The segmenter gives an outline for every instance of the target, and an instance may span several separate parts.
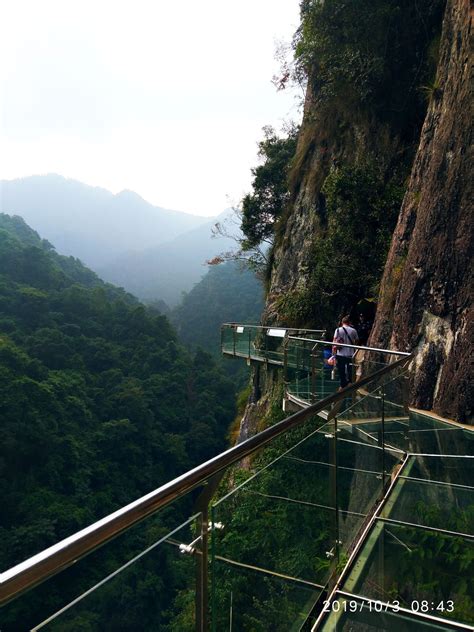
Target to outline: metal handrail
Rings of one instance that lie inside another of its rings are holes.
[[[361,387],[389,372],[406,362],[408,358],[404,357],[355,383],[296,413],[216,456],[149,493],[4,572],[0,576],[0,604],[3,604],[81,559],[94,550],[195,488],[206,483],[209,478],[266,445],[275,438],[300,425],[319,412],[355,392]]]
[[[406,352],[386,349],[376,348],[365,346],[348,344],[342,343],[338,343],[330,341],[318,340],[289,336],[288,339],[301,341],[312,342],[317,344],[321,344],[329,346],[334,346],[368,351],[385,353],[389,355],[396,355],[403,356],[407,357],[413,354],[410,352]]]

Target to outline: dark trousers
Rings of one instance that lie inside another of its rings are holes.
[[[351,362],[353,358],[345,356],[337,355],[336,358],[338,373],[340,381],[340,386],[343,388],[349,384],[352,380],[352,367]]]

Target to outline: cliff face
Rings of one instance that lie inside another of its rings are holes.
[[[407,169],[407,156],[414,153],[412,138],[402,140],[396,130],[367,113],[352,113],[350,123],[347,112],[332,112],[325,101],[313,100],[300,134],[293,171],[292,193],[293,199],[287,215],[278,227],[273,253],[271,274],[264,317],[267,322],[278,322],[293,326],[331,328],[359,297],[370,296],[369,287],[380,278],[386,250],[373,245],[372,232],[380,225],[380,234],[391,235],[396,219],[399,202],[394,206],[387,193],[399,188]],[[376,210],[373,199],[367,203],[364,194],[372,181],[381,189],[381,206]],[[386,216],[379,224],[375,217],[376,213]],[[374,279],[370,280],[367,269],[374,270]],[[350,271],[344,275],[344,265],[349,263]],[[361,193],[356,193],[359,185]]]
[[[471,255],[473,248],[472,179],[469,174],[472,161],[472,97],[470,83],[470,41],[472,30],[470,3],[466,0],[448,1],[444,20],[436,82],[430,94],[431,99],[409,183],[391,245],[381,286],[378,312],[370,344],[416,350],[416,356],[412,369],[412,400],[414,405],[462,421],[472,419],[473,397],[472,381],[474,315],[472,306],[473,274]]]
[[[428,60],[435,42],[439,41],[436,78],[432,85],[418,74],[411,75],[411,103],[424,91],[430,104],[420,117],[420,107],[407,111],[403,124],[396,118],[398,86],[386,84],[391,96],[364,106],[347,107],[343,99],[323,98],[310,76],[303,121],[290,180],[292,201],[286,215],[277,227],[264,320],[298,326],[331,326],[362,297],[377,297],[374,279],[380,283],[378,312],[370,342],[376,346],[417,350],[412,369],[412,404],[463,421],[472,417],[472,397],[469,379],[473,350],[472,271],[469,258],[472,251],[472,184],[469,178],[472,134],[472,113],[469,88],[469,40],[471,36],[470,6],[468,0],[448,0],[444,13],[431,14],[430,37],[426,36],[425,48],[414,49],[410,62],[414,68],[424,54]],[[383,195],[393,184],[405,190],[403,202],[388,233],[393,239],[377,247],[383,256],[363,286],[349,285],[337,294],[338,275],[356,276],[372,263],[363,260],[377,238],[378,226],[364,225],[364,213],[378,212],[381,219],[385,210],[356,199],[344,180],[331,210],[327,183],[334,174],[349,169],[351,176],[375,167]],[[345,260],[337,249],[338,233],[329,238],[333,226],[347,222],[354,207],[359,214],[361,227],[356,221],[354,229],[363,231],[353,242],[368,244],[368,248],[349,250]],[[328,266],[319,254],[328,244],[337,244]],[[332,264],[332,283],[325,286],[321,279]],[[358,257],[360,267],[351,269],[350,264]],[[403,32],[407,21],[398,28]],[[314,272],[319,265],[319,278]]]

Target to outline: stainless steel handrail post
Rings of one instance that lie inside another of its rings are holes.
[[[381,408],[382,406],[381,415],[381,428],[382,460],[382,496],[385,492],[385,389],[383,383],[381,387]]]
[[[195,603],[195,628],[196,632],[206,632],[210,629],[209,614],[210,613],[209,602],[209,507],[213,497],[226,471],[222,470],[207,481],[197,499],[195,505],[195,510],[200,512],[199,523],[199,527],[201,547],[201,554],[196,556],[196,580]]]
[[[208,526],[209,520],[208,505],[201,512],[199,516],[199,528],[201,549],[201,554],[196,556],[196,575],[195,614],[195,628],[196,632],[205,632],[209,629],[208,620],[209,607],[208,598],[208,562],[209,558],[208,535]]]
[[[334,550],[335,554],[334,558],[335,564],[334,569],[335,571],[339,563],[340,549],[340,540],[339,517],[338,476],[338,447],[337,443],[338,419],[337,413],[334,417],[334,437],[332,441],[333,447],[333,484],[334,486],[333,491],[334,497],[333,495],[335,510],[335,548]]]
[[[316,399],[316,362],[315,357],[312,351],[310,351],[310,360],[311,364],[310,375],[310,389],[311,387],[310,399],[311,403],[315,403]]]

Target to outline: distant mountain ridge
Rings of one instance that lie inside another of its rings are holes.
[[[227,209],[221,215],[194,229],[182,234],[167,242],[138,252],[126,252],[107,264],[97,269],[99,276],[107,281],[123,287],[128,291],[147,302],[157,298],[163,300],[171,307],[177,304],[182,297],[182,293],[190,291],[202,278],[208,270],[205,262],[221,252],[231,250],[235,245],[235,241],[229,237],[213,238],[212,229],[217,221],[223,222],[227,216],[234,211]]]
[[[88,186],[78,181],[53,174],[0,181],[0,212],[20,216],[46,239],[54,244],[60,253],[77,257],[92,268],[97,269],[127,251],[146,249],[171,240],[182,234],[208,222],[210,218],[202,217],[154,206],[132,191],[124,190],[116,195],[102,188]]]

